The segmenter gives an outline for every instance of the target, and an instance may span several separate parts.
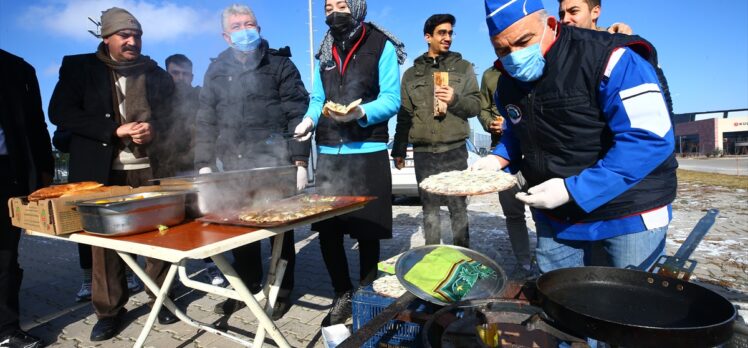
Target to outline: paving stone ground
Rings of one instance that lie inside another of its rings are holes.
[[[89,341],[90,332],[96,320],[90,303],[78,303],[74,301],[81,280],[76,244],[37,237],[24,236],[20,248],[20,262],[25,271],[21,295],[21,323],[23,328],[40,337],[50,346],[67,347],[129,347],[133,345],[146,320],[148,312],[147,297],[143,291],[132,296],[126,307],[128,325],[112,340],[96,343]],[[681,183],[678,196],[674,204],[674,219],[670,227],[667,248],[668,254],[673,254],[708,208],[719,208],[721,213],[714,227],[692,256],[699,262],[693,278],[716,289],[735,302],[748,304],[748,191]],[[323,264],[316,235],[307,227],[296,231],[297,262],[294,306],[277,324],[293,347],[322,347],[320,324],[331,303],[331,285]],[[496,195],[473,197],[469,206],[471,242],[476,249],[495,259],[511,277],[519,277],[506,232],[505,221]],[[256,333],[257,322],[246,307],[228,318],[213,313],[213,307],[224,299],[178,286],[175,292],[178,296],[177,304],[195,319],[251,337]],[[394,207],[394,238],[382,242],[382,259],[423,244],[421,209],[417,202],[402,202]],[[209,333],[201,332],[181,322],[166,326],[156,324],[145,344],[149,347],[240,347],[232,341]],[[358,265],[354,242],[346,240],[352,277],[357,279]],[[203,277],[203,261],[190,261],[187,270],[197,278]],[[442,230],[449,231],[448,214],[444,209]],[[535,239],[534,226],[528,212],[528,225],[532,231],[531,240]],[[268,258],[269,243],[263,242],[263,250]],[[443,238],[446,243],[452,241],[447,231]]]

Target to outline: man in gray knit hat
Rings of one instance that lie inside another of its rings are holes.
[[[49,117],[53,123],[71,133],[70,147],[69,182],[94,181],[108,185],[143,186],[152,177],[151,164],[148,156],[149,148],[154,138],[151,123],[168,115],[174,86],[171,77],[148,57],[140,54],[142,29],[136,18],[124,9],[112,8],[101,13],[101,40],[96,53],[68,56],[64,57],[60,70],[60,77],[49,104]],[[91,341],[108,340],[118,332],[129,296],[125,275],[125,264],[114,251],[93,246],[92,251],[92,301],[98,320],[91,333]],[[164,280],[168,266],[164,261],[146,258],[146,271],[151,279],[160,284]],[[176,317],[164,309],[158,314],[159,324],[175,323]]]

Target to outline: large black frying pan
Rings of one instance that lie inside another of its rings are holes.
[[[728,300],[713,291],[687,281],[688,276],[678,278],[632,269],[624,269],[605,267],[580,267],[555,270],[542,275],[537,282],[542,308],[556,323],[577,334],[603,341],[613,345],[631,347],[713,347],[728,341],[733,333],[733,322],[736,317],[736,309]],[[718,211],[712,210],[701,220],[673,259],[681,263],[688,260],[690,254],[714,221]]]

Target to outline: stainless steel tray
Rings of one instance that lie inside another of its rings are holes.
[[[120,236],[145,232],[157,229],[161,225],[170,226],[175,225],[183,221],[185,216],[185,197],[187,192],[147,192],[76,202],[77,209],[80,214],[83,229],[87,232],[94,234],[106,236]]]
[[[191,217],[198,217],[208,214],[219,214],[225,211],[263,202],[270,202],[296,195],[296,176],[297,170],[295,166],[268,167],[204,174],[196,176],[185,176],[157,179],[151,180],[165,189],[175,188],[179,190],[190,189],[197,191],[187,197],[187,214]]]

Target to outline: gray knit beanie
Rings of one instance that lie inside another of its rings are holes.
[[[101,37],[106,38],[122,30],[128,29],[140,31],[142,34],[142,29],[138,20],[130,13],[126,10],[117,7],[113,7],[101,13]]]

